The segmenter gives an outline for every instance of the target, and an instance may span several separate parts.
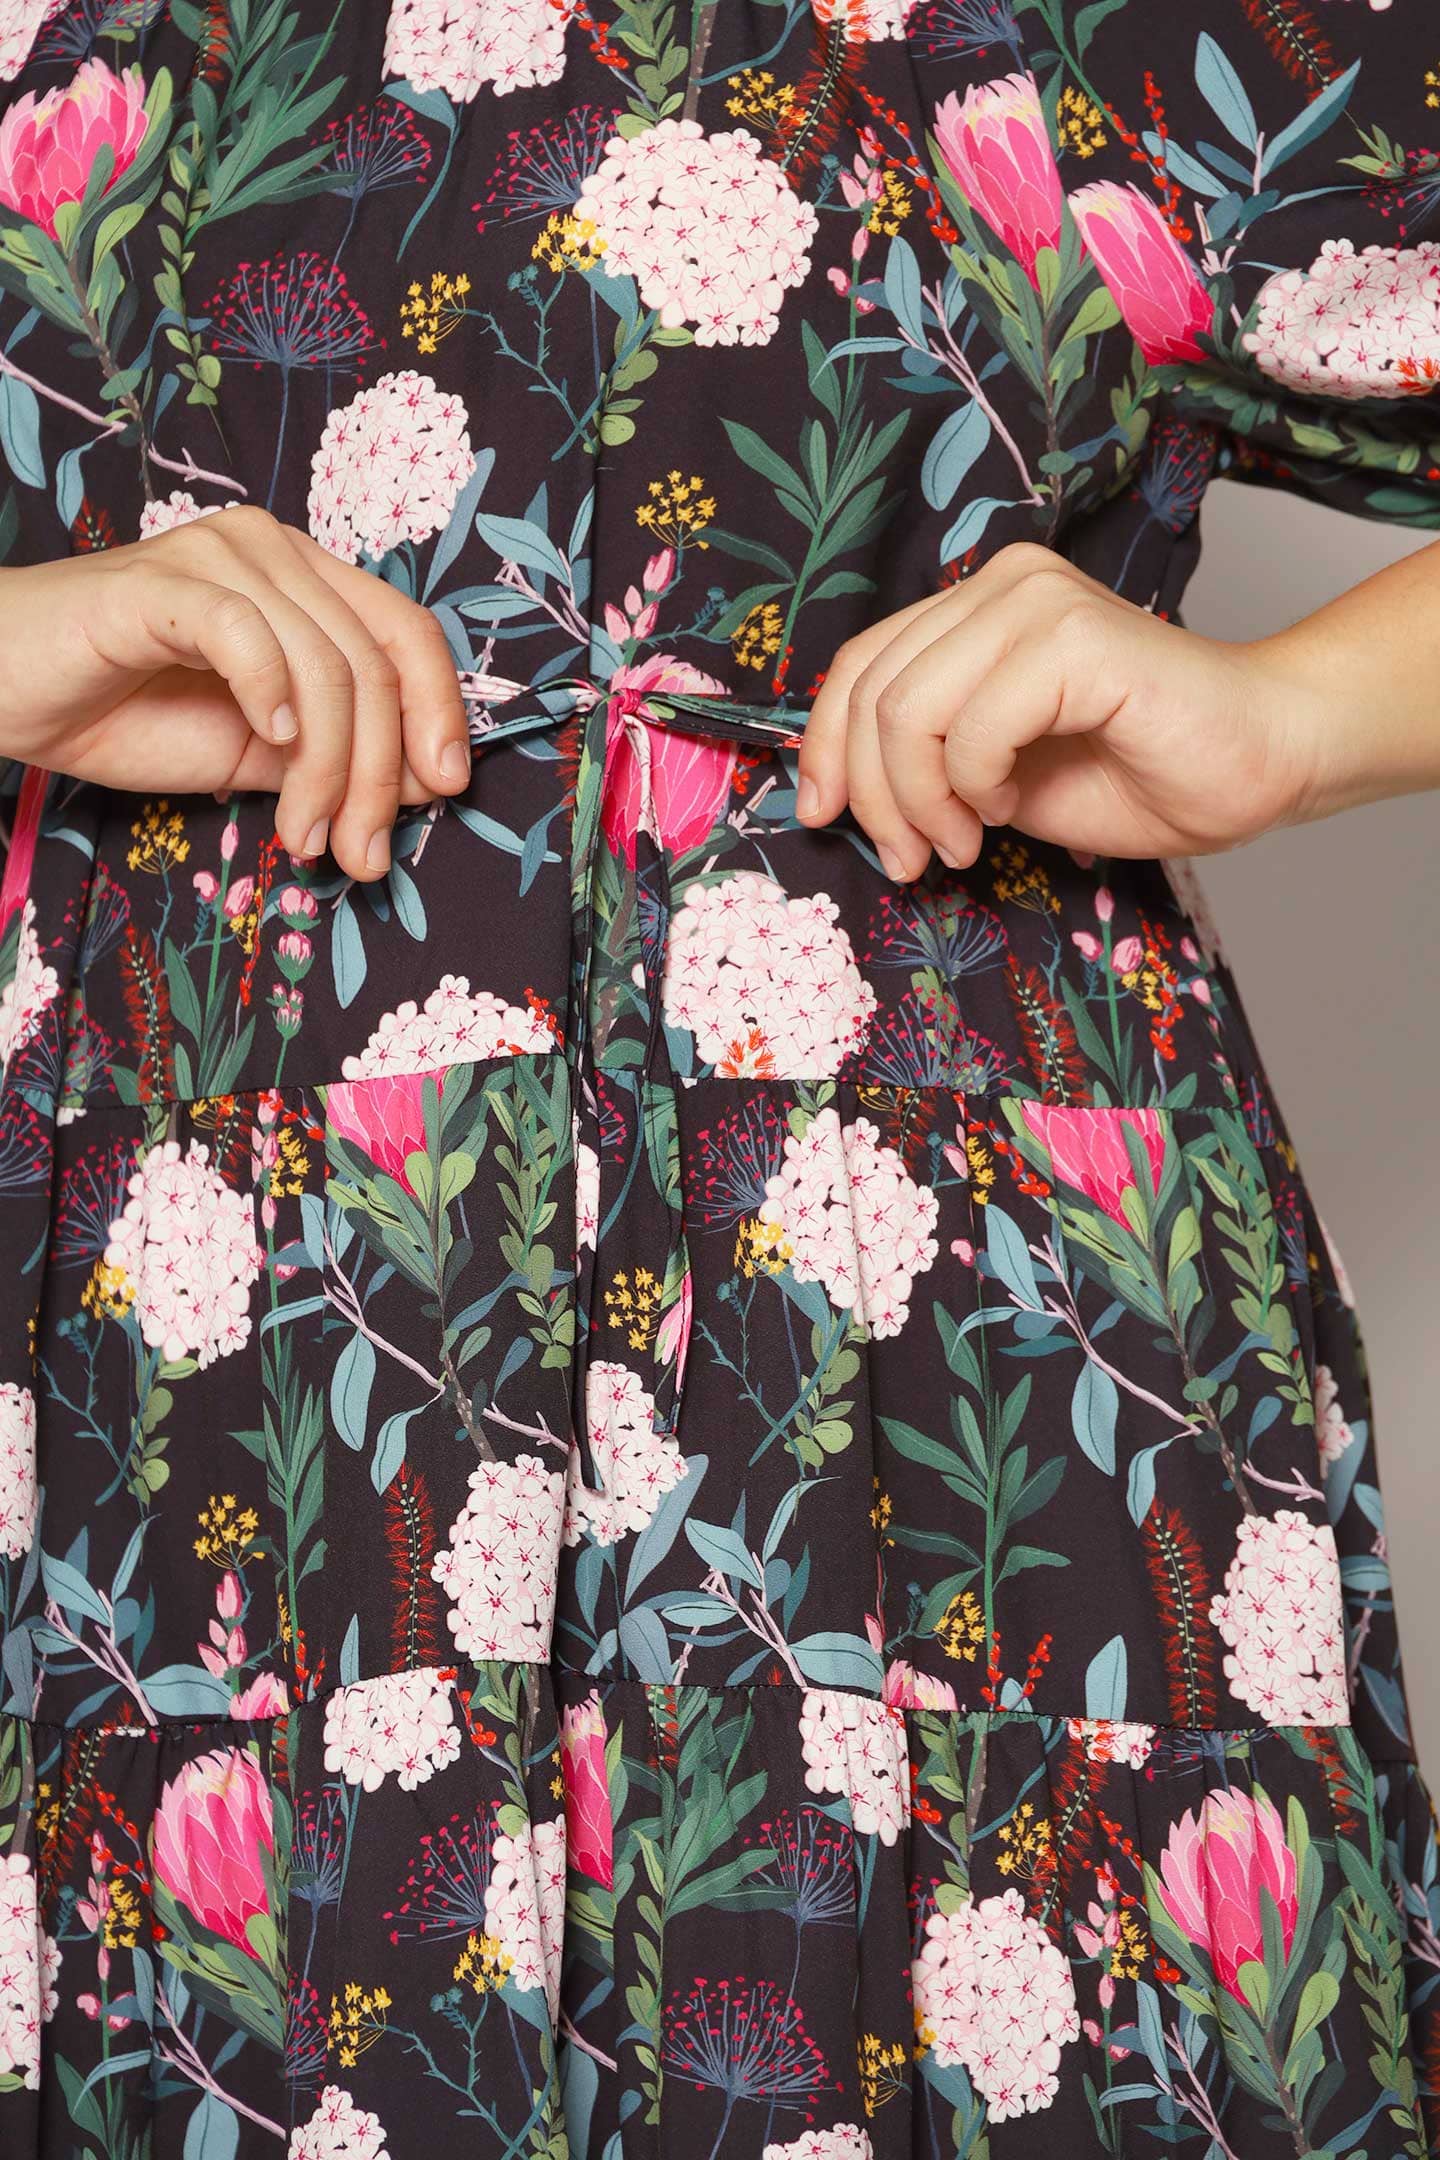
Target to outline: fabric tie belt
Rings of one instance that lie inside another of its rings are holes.
[[[572,1372],[571,1430],[584,1488],[573,1497],[607,1543],[617,1534],[626,1432],[641,1419],[663,1443],[677,1436],[692,1305],[678,1128],[677,1087],[663,1028],[663,979],[672,900],[669,860],[654,799],[652,745],[657,728],[738,747],[793,748],[803,739],[804,713],[736,701],[718,693],[605,686],[581,677],[565,677],[528,692],[505,683],[507,705],[525,698],[525,709],[490,718],[476,739],[479,752],[583,718],[571,837],[572,963],[566,1054],[570,1069],[578,1187],[587,1183],[586,1150],[591,1150],[594,1239],[577,1237],[575,1296],[577,1336]],[[633,864],[605,842],[606,807],[616,786],[617,759],[628,749],[638,781],[629,805],[635,827]],[[607,1326],[617,1342],[615,1357],[599,1355]],[[636,1008],[620,1013],[627,986]],[[577,1234],[588,1210],[577,1202]],[[596,969],[603,934],[606,967]]]

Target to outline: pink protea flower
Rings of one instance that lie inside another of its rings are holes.
[[[950,1683],[919,1671],[906,1660],[894,1660],[886,1667],[882,1698],[889,1707],[900,1709],[954,1711],[958,1708],[955,1692]]]
[[[1268,1892],[1278,1910],[1283,1950],[1288,1955],[1295,1930],[1298,1909],[1296,1858],[1286,1843],[1281,1815],[1267,1797],[1234,1790],[1209,1792],[1197,1811],[1187,1811],[1172,1828],[1160,1867],[1160,1896],[1166,1912],[1189,1941],[1209,1955],[1218,1980],[1237,1999],[1246,2000],[1237,1978],[1244,1965],[1263,1958],[1262,1890]]]
[[[1036,282],[1036,259],[1041,249],[1058,246],[1063,217],[1064,195],[1036,84],[1028,73],[1016,73],[991,83],[972,86],[962,99],[953,91],[936,107],[935,134],[942,154],[961,192]]]
[[[1128,1125],[1142,1137],[1152,1179],[1152,1195],[1158,1192],[1165,1151],[1165,1126],[1158,1111],[1115,1108],[1085,1109],[1053,1109],[1026,1099],[1020,1107],[1027,1127],[1048,1151],[1056,1178],[1080,1190],[1116,1222],[1127,1227],[1123,1201],[1136,1182],[1123,1130]]]
[[[273,1852],[272,1802],[269,1784],[254,1756],[244,1748],[220,1748],[192,1760],[163,1788],[155,1823],[152,1858],[155,1874],[178,1903],[208,1930],[255,1958],[247,1932],[250,1919],[268,1912],[266,1855]]]
[[[115,73],[98,57],[86,61],[68,86],[22,95],[0,121],[0,202],[40,226],[54,240],[58,209],[82,199],[98,156],[108,149],[115,159],[107,193],[132,165],[148,128],[144,81],[138,66]]]
[[[413,1192],[405,1167],[408,1156],[424,1149],[424,1089],[427,1078],[433,1079],[437,1090],[443,1093],[443,1074],[386,1075],[332,1084],[326,1094],[327,1119],[332,1129],[366,1153],[377,1168],[395,1179],[407,1191]]]
[[[619,668],[610,681],[611,700],[607,718],[608,764],[602,822],[607,844],[633,868],[639,832],[645,822],[645,779],[641,754],[626,720],[633,714],[645,719],[644,694],[669,690],[721,695],[725,685],[686,661],[658,654],[638,666]],[[732,744],[703,739],[674,728],[647,728],[650,797],[659,845],[680,854],[705,840],[728,800],[736,753]]]
[[[1207,288],[1152,200],[1134,185],[1105,180],[1093,182],[1070,193],[1069,202],[1084,241],[1147,363],[1155,364],[1202,357],[1197,333],[1210,331],[1214,307]]]
[[[605,1765],[606,1725],[598,1691],[593,1691],[581,1704],[565,1706],[561,1722],[561,1760],[569,1865],[609,1889],[613,1884],[613,1820]]]

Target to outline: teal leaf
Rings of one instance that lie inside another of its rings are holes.
[[[807,1681],[816,1686],[851,1688],[870,1694],[878,1694],[884,1676],[879,1656],[861,1636],[824,1630],[791,1644],[791,1653]]]
[[[988,415],[978,401],[972,400],[949,412],[928,445],[922,465],[922,488],[926,500],[936,509],[947,508],[990,439],[991,425]]]
[[[339,901],[332,918],[331,943],[331,959],[337,999],[342,1008],[348,1008],[359,993],[366,979],[367,962],[358,921],[348,893]]]
[[[1343,111],[1360,70],[1360,61],[1356,60],[1350,67],[1330,81],[1266,147],[1261,158],[1261,172],[1267,175],[1321,134]]]
[[[357,1451],[364,1447],[367,1435],[369,1402],[377,1364],[375,1349],[368,1337],[356,1331],[341,1350],[331,1377],[330,1402],[333,1424],[346,1446]]]
[[[1111,1376],[1086,1357],[1078,1374],[1072,1398],[1072,1423],[1076,1442],[1088,1459],[1107,1475],[1114,1475],[1116,1454],[1116,1426],[1119,1396],[1117,1386]]]
[[[884,285],[886,302],[908,340],[921,347],[927,344],[920,271],[914,251],[903,237],[892,239],[886,262]]]
[[[0,446],[15,477],[28,486],[39,488],[45,486],[46,474],[40,447],[40,413],[38,400],[33,388],[9,374],[0,374]]]
[[[1247,150],[1255,149],[1258,131],[1253,107],[1238,74],[1210,32],[1201,32],[1197,45],[1195,75],[1197,87],[1227,131]]]
[[[985,1210],[987,1222],[987,1256],[993,1272],[1027,1309],[1041,1309],[1041,1298],[1032,1260],[1021,1231],[1009,1216],[992,1201]]]
[[[204,2091],[187,2122],[182,2160],[233,2160],[239,2148],[239,2120],[232,2107],[214,2093]]]
[[[1085,1688],[1086,1716],[1120,1721],[1125,1715],[1127,1690],[1127,1653],[1124,1636],[1116,1633],[1092,1659],[1087,1667]]]

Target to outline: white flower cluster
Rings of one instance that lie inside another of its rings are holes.
[[[871,2160],[873,2148],[868,2132],[855,2124],[843,2123],[826,2130],[813,2130],[788,2143],[770,2143],[765,2146],[763,2160]]]
[[[883,1845],[893,1845],[910,1818],[910,1794],[906,1732],[903,1714],[885,1703],[842,1690],[816,1688],[805,1691],[801,1705],[800,1726],[807,1787],[811,1792],[842,1794],[848,1802],[854,1831],[862,1835],[878,1835]]]
[[[801,284],[809,268],[808,246],[818,226],[817,212],[793,188],[779,165],[762,156],[760,141],[744,129],[706,134],[696,121],[668,118],[632,136],[611,136],[600,168],[587,179],[575,206],[576,218],[593,223],[604,246],[603,265],[608,273],[634,276],[644,305],[658,310],[664,328],[694,325],[696,345],[764,345],[774,336],[784,292]]]
[[[202,1368],[242,1348],[250,1335],[250,1292],[265,1258],[256,1241],[252,1197],[229,1186],[210,1162],[208,1146],[192,1140],[184,1150],[176,1140],[152,1146],[127,1185],[129,1200],[112,1226],[104,1256],[107,1266],[121,1269],[133,1294],[133,1309],[145,1341],[171,1363],[191,1354]]]
[[[65,0],[0,0],[0,82],[12,81],[22,72],[39,29],[65,5]]]
[[[27,2089],[38,2090],[42,2024],[54,2014],[57,1998],[54,1982],[60,1965],[60,1951],[40,1925],[35,1878],[29,1856],[13,1851],[0,1859],[0,2076],[18,2077]]]
[[[0,1386],[0,1557],[16,1559],[27,1551],[33,1539],[37,1505],[36,1406],[31,1389],[7,1382]]]
[[[1271,1724],[1348,1724],[1341,1580],[1333,1530],[1289,1509],[1271,1517],[1247,1516],[1240,1525],[1236,1553],[1227,1570],[1224,1591],[1212,1598],[1208,1615],[1231,1650],[1222,1662],[1233,1693]]]
[[[59,993],[57,972],[43,960],[34,926],[35,912],[33,901],[27,898],[21,914],[15,972],[0,994],[0,1075],[7,1069],[14,1055],[35,1036],[42,1016]]]
[[[576,1200],[576,1248],[595,1249],[598,1236],[601,1176],[598,1152],[580,1137],[578,1117],[572,1117],[572,1133],[575,1168]]]
[[[344,1058],[341,1070],[346,1080],[429,1073],[454,1064],[555,1049],[555,1038],[544,1020],[531,1009],[515,1006],[489,991],[471,992],[467,977],[446,975],[421,1007],[410,999],[383,1017],[361,1053]]]
[[[461,1741],[449,1685],[437,1668],[420,1668],[386,1674],[338,1688],[328,1697],[325,1714],[325,1768],[370,1792],[379,1788],[387,1775],[397,1774],[400,1790],[412,1791],[458,1757]]]
[[[690,885],[671,923],[663,994],[667,1021],[694,1034],[699,1054],[724,1077],[822,1078],[834,1076],[863,1040],[878,1001],[857,965],[836,904],[825,895],[790,898],[778,883],[758,872],[743,871],[706,885]]]
[[[1050,2106],[1057,2093],[1060,2050],[1081,2032],[1069,1962],[1040,1923],[1026,1913],[1021,1893],[1013,1887],[947,1913],[933,1913],[926,1923],[926,1939],[912,1970],[917,2024],[939,2066],[963,2063],[985,2103],[991,2124]]]
[[[565,1487],[563,1472],[547,1470],[538,1457],[523,1454],[514,1462],[481,1462],[470,1476],[468,1501],[451,1529],[449,1545],[435,1556],[432,1571],[452,1602],[447,1621],[460,1651],[467,1656],[489,1660],[544,1661],[549,1653]]]
[[[349,2093],[334,2084],[325,2086],[312,2117],[291,2132],[288,2150],[289,2160],[389,2160],[386,2149],[386,2134],[375,2114],[358,2107]]]
[[[464,401],[413,370],[386,374],[330,414],[314,457],[308,503],[309,530],[317,543],[342,560],[354,563],[363,555],[379,561],[406,540],[419,543],[444,527],[475,466]]]
[[[1314,1404],[1316,1435],[1322,1476],[1326,1475],[1334,1463],[1356,1442],[1356,1433],[1345,1417],[1338,1393],[1338,1384],[1331,1368],[1319,1362],[1315,1369]]]
[[[911,1179],[898,1152],[880,1142],[878,1128],[863,1117],[842,1128],[837,1110],[830,1106],[817,1114],[801,1136],[787,1134],[782,1169],[768,1181],[759,1219],[779,1230],[789,1248],[791,1268],[799,1281],[822,1281],[833,1306],[854,1312],[876,1339],[897,1335],[906,1323],[914,1278],[930,1269],[937,1255],[938,1200],[934,1192]]]
[[[812,0],[812,10],[817,21],[826,28],[837,22],[843,26],[848,37],[858,43],[900,39],[905,36],[908,20],[918,0]]]
[[[383,75],[388,79],[399,77],[421,92],[440,90],[457,102],[470,102],[486,84],[498,95],[560,80],[564,67],[565,34],[576,0],[392,0],[383,55]]]
[[[498,1941],[509,1962],[508,1980],[521,1990],[544,1988],[553,2024],[557,2012],[563,1950],[567,1875],[565,1822],[561,1819],[530,1825],[517,1834],[501,1834],[494,1841],[491,1873],[485,1894],[485,1932]]]
[[[1073,1718],[1068,1721],[1069,1736],[1082,1741],[1088,1759],[1097,1763],[1122,1762],[1134,1769],[1142,1768],[1152,1752],[1155,1728],[1146,1723],[1087,1718]]]
[[[1272,275],[1259,292],[1255,327],[1242,340],[1265,373],[1294,390],[1345,399],[1400,398],[1440,386],[1440,242],[1424,241],[1413,247],[1368,246],[1360,251],[1346,238],[1326,242],[1308,270],[1293,268]]]
[[[206,516],[218,514],[221,505],[201,506],[188,490],[174,490],[165,498],[147,502],[141,512],[138,537],[142,539],[158,536]]]
[[[564,1530],[565,1544],[576,1545],[584,1534],[598,1545],[611,1545],[628,1532],[641,1530],[651,1521],[662,1497],[683,1479],[687,1467],[674,1436],[657,1429],[654,1400],[636,1373],[617,1363],[599,1360],[590,1365],[586,1378],[587,1435],[600,1488],[592,1491],[581,1482],[578,1454],[572,1453]]]

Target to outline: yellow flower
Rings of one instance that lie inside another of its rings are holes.
[[[123,1319],[133,1303],[136,1288],[122,1266],[106,1264],[103,1257],[97,1260],[82,1292],[81,1305],[96,1317]]]
[[[270,1170],[268,1183],[271,1196],[275,1198],[302,1196],[305,1190],[309,1166],[309,1157],[298,1134],[291,1127],[281,1127],[276,1135],[276,1158]]]
[[[796,95],[793,84],[777,84],[770,70],[746,69],[740,73],[727,78],[727,87],[732,94],[726,101],[726,111],[735,118],[775,126],[790,112]]]
[[[891,1519],[893,1512],[893,1503],[889,1495],[882,1490],[878,1477],[873,1479],[874,1500],[870,1514],[871,1526],[878,1531],[883,1531]]]
[[[1008,1823],[1001,1825],[998,1836],[1003,1849],[996,1855],[1000,1873],[1031,1876],[1047,1868],[1051,1855],[1051,1826],[1047,1818],[1037,1818],[1033,1803],[1025,1802],[1018,1807]]]
[[[338,1993],[332,1993],[328,2027],[329,2043],[342,2068],[353,2068],[361,2054],[383,2036],[386,2029],[386,2014],[393,2000],[382,1986],[367,1991],[357,1982],[351,1981]]]
[[[456,1982],[468,1983],[477,1995],[497,1992],[506,1984],[514,1961],[497,1937],[471,1931],[452,1972]]]
[[[443,338],[449,335],[466,317],[465,301],[470,290],[470,280],[463,272],[453,277],[438,271],[431,275],[428,292],[417,281],[410,284],[407,298],[400,306],[402,336],[414,339],[418,352],[423,355],[433,354]]]
[[[982,1205],[988,1202],[997,1174],[996,1166],[990,1151],[982,1135],[976,1131],[966,1135],[965,1149],[970,1175],[972,1197],[976,1204]]]
[[[1061,903],[1051,892],[1047,873],[1041,866],[1031,864],[1027,849],[1018,841],[1004,841],[990,859],[995,872],[994,890],[997,898],[1039,913],[1059,913]]]
[[[1440,64],[1436,68],[1425,70],[1424,81],[1426,88],[1424,102],[1427,107],[1433,109],[1440,109]]]
[[[159,875],[184,862],[190,852],[190,844],[184,836],[184,820],[181,811],[171,809],[167,798],[145,803],[140,815],[131,826],[131,834],[137,845],[127,852],[127,862],[130,869]]]
[[[661,1303],[662,1285],[650,1269],[636,1268],[632,1284],[626,1271],[616,1271],[611,1289],[605,1290],[604,1299],[611,1327],[627,1327],[629,1347],[640,1352],[647,1349],[653,1340]]]
[[[569,212],[551,214],[532,247],[532,258],[560,274],[570,270],[587,271],[597,266],[608,244],[593,220],[579,218]]]
[[[1067,85],[1061,92],[1057,112],[1057,134],[1060,148],[1085,159],[1104,147],[1107,140],[1103,125],[1103,115],[1097,105],[1075,87]]]
[[[908,2051],[902,2042],[887,2044],[874,2034],[862,2034],[858,2055],[858,2067],[862,2098],[866,2117],[873,2117],[882,2105],[902,2090]]]
[[[881,196],[870,205],[866,220],[867,228],[872,232],[893,237],[898,234],[902,222],[912,207],[912,196],[894,168],[887,168],[883,176]]]
[[[636,523],[658,542],[680,549],[688,542],[695,542],[704,549],[709,545],[701,536],[715,515],[716,500],[704,492],[705,484],[701,475],[692,475],[687,479],[679,470],[671,470],[664,479],[651,481],[647,488],[648,500],[637,505]]]
[[[132,1949],[139,1943],[142,1920],[139,1899],[122,1876],[117,1875],[110,1880],[108,1906],[102,1927],[102,1941],[107,1949]]]
[[[784,628],[784,617],[775,602],[766,601],[752,608],[732,635],[731,642],[733,653],[739,664],[759,670],[780,651]]]
[[[792,1250],[780,1226],[755,1217],[744,1220],[738,1227],[734,1258],[737,1269],[746,1279],[753,1279],[758,1274],[777,1276],[786,1270],[792,1256]]]
[[[199,1558],[212,1561],[224,1568],[238,1568],[258,1533],[258,1517],[253,1507],[239,1508],[235,1494],[211,1495],[207,1506],[201,1509],[197,1519],[200,1535],[194,1542],[194,1550]]]
[[[968,1589],[957,1594],[950,1602],[936,1624],[934,1631],[948,1657],[974,1662],[979,1647],[987,1639],[983,1610],[976,1595]]]

